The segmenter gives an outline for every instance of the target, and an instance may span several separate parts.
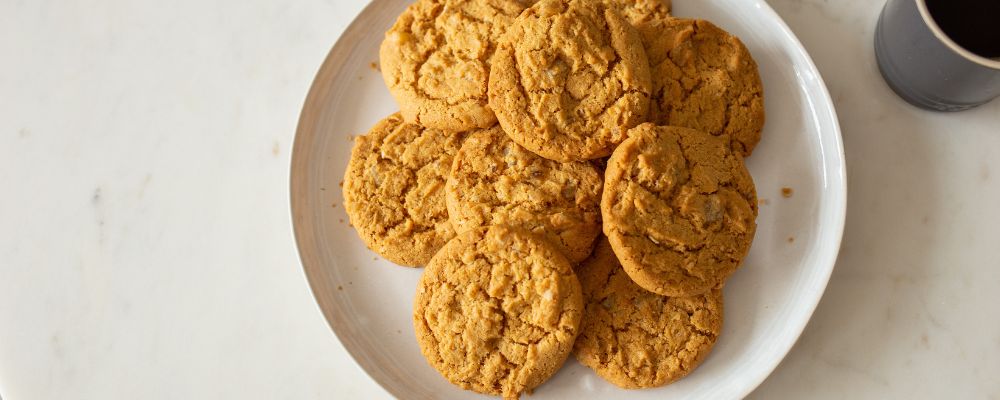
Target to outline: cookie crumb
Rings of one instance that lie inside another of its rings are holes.
[[[331,207],[334,208],[338,207],[337,206],[337,204],[335,203],[331,203]]]
[[[320,190],[322,191],[326,191],[326,188],[325,187],[321,187]]]
[[[787,240],[788,243],[793,243],[795,239],[793,236],[789,236]]]
[[[342,223],[345,221],[343,219],[339,219],[339,223],[343,224]]]
[[[783,187],[781,190],[781,195],[785,198],[791,198],[793,194],[793,189],[789,187]]]
[[[354,141],[355,137],[355,135],[351,134],[349,134],[348,137],[348,141]]]
[[[762,198],[758,200],[758,204],[761,205],[765,205],[763,206],[769,205],[769,200],[765,198]]]
[[[342,180],[338,183],[339,187],[341,187],[342,188],[344,184],[344,181]]]
[[[340,285],[338,285],[337,290],[342,291],[343,289],[344,288]]]
[[[371,61],[369,65],[370,68],[375,71],[379,71],[380,73],[380,68],[379,64],[375,61]]]

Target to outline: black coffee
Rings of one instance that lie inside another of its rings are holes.
[[[933,19],[946,35],[966,50],[987,58],[1000,58],[1000,0],[926,0],[926,5]]]

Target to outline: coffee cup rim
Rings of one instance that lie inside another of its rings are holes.
[[[966,49],[958,44],[947,35],[943,31],[931,15],[926,5],[926,0],[914,0],[921,16],[932,32],[938,39],[953,51],[957,53],[964,58],[968,60],[976,63],[985,67],[1000,71],[1000,60],[995,60],[978,55]]]

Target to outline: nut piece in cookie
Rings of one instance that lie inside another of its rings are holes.
[[[404,122],[398,112],[378,122],[366,135],[357,137],[345,175],[343,189],[345,208],[351,222],[366,245],[387,260],[405,266],[423,266],[454,234],[448,218],[444,189],[453,156],[460,147],[464,134],[430,129]]]
[[[591,252],[593,240],[600,232],[600,205],[603,179],[596,166],[587,162],[561,163],[540,157],[510,140],[499,127],[471,132],[455,156],[445,191],[448,210],[452,225],[457,233],[476,228],[499,224],[519,227],[542,236],[554,245],[573,263],[583,260]]]
[[[542,0],[524,11],[509,28],[494,56],[489,81],[489,102],[505,132],[516,142],[542,157],[563,162],[593,159],[608,155],[617,144],[624,140],[626,130],[645,121],[648,110],[651,85],[648,62],[635,29],[612,7],[595,0]]]
[[[608,162],[602,199],[603,229],[625,270],[637,284],[647,290],[666,296],[692,296],[702,294],[718,286],[737,269],[748,252],[756,230],[757,202],[753,181],[740,156],[733,153],[721,139],[703,132],[686,128],[656,126],[648,122],[631,130],[628,138],[614,152]]]
[[[747,49],[739,39],[707,21],[672,18],[652,23],[642,28],[658,32],[645,45],[650,61],[653,80],[653,92],[649,120],[660,125],[682,126],[707,132],[726,141],[735,153],[748,157],[759,141],[765,120],[763,89],[757,65]]]
[[[416,338],[427,361],[453,384],[468,390],[511,398],[515,398],[543,383],[561,367],[572,348],[578,332],[583,308],[580,285],[568,261],[549,243],[540,237],[516,228],[495,226],[471,230],[450,241],[429,263],[418,284],[413,319]]]
[[[403,117],[408,121],[432,128],[455,131],[487,127],[494,124],[496,119],[488,104],[486,89],[491,58],[495,49],[495,42],[519,13],[526,7],[518,0],[417,0],[404,11],[386,34],[380,48],[381,71],[386,85],[399,104]]]
[[[721,331],[723,320],[723,305],[721,289],[713,289],[706,294],[690,297],[668,297],[655,294],[641,288],[624,272],[606,239],[600,238],[592,256],[575,269],[583,289],[585,310],[574,351],[576,358],[606,380],[620,387],[630,389],[655,387],[668,384],[687,375],[696,368],[709,353]]]

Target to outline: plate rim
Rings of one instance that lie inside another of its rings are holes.
[[[757,7],[776,21],[779,32],[794,44],[794,50],[803,58],[810,73],[814,76],[819,88],[818,96],[827,105],[825,109],[832,133],[827,137],[832,140],[834,161],[837,168],[832,171],[826,170],[828,158],[824,156],[822,164],[825,172],[824,180],[833,177],[836,185],[833,189],[836,195],[831,199],[826,196],[822,196],[819,217],[830,213],[835,225],[829,230],[832,241],[823,249],[827,253],[821,256],[824,274],[814,284],[818,293],[806,308],[807,314],[790,327],[793,339],[782,344],[783,348],[775,352],[767,368],[761,368],[759,374],[738,398],[744,398],[754,391],[770,376],[800,339],[805,328],[812,319],[819,304],[824,296],[837,261],[841,247],[846,220],[847,198],[847,183],[846,160],[843,143],[843,137],[835,104],[829,92],[829,88],[808,51],[784,20],[765,0],[756,0]],[[832,201],[826,209],[821,205],[825,201]],[[819,140],[819,149],[824,149],[823,140]]]
[[[825,193],[821,196],[818,217],[823,220],[825,216],[835,225],[826,230],[829,245],[818,248],[820,255],[818,265],[823,267],[823,274],[812,282],[813,289],[819,292],[809,304],[804,304],[805,318],[789,322],[787,330],[795,339],[783,342],[749,382],[738,397],[745,397],[754,391],[778,366],[799,340],[825,293],[839,254],[846,220],[847,190],[846,160],[841,129],[835,106],[826,83],[808,52],[780,15],[764,0],[755,0],[756,7],[777,22],[775,26],[778,32],[793,44],[792,50],[805,61],[805,66],[818,84],[817,96],[827,107],[811,107],[825,114],[831,133],[819,136],[820,150],[826,150],[827,139],[832,147],[830,153],[825,153],[822,159],[824,185],[820,191]],[[325,92],[319,83],[341,69],[353,47],[345,44],[352,38],[364,34],[367,28],[361,21],[361,17],[370,13],[384,0],[371,0],[355,16],[331,47],[314,77],[301,109],[292,146],[289,176],[290,215],[297,254],[314,300],[331,330],[351,357],[354,365],[358,367],[385,392],[399,399],[404,393],[396,392],[370,373],[354,340],[340,333],[337,320],[343,317],[340,307],[325,307],[317,293],[327,289],[317,275],[319,267],[309,267],[314,264],[303,249],[310,241],[305,215],[308,208],[305,200],[308,182],[299,171],[304,170],[307,150],[303,137],[317,135],[311,128],[314,121],[313,114],[318,111],[315,105]],[[829,169],[831,162],[835,168]]]
[[[308,149],[301,138],[305,136],[315,136],[316,132],[310,128],[312,120],[309,106],[317,103],[324,93],[321,83],[323,78],[340,70],[345,63],[352,46],[342,45],[348,42],[347,38],[354,37],[362,34],[364,29],[360,20],[363,15],[373,12],[380,0],[367,0],[368,2],[354,17],[342,33],[338,35],[312,80],[306,96],[303,101],[293,140],[290,162],[289,177],[289,208],[293,234],[301,270],[305,275],[313,299],[328,326],[341,345],[350,356],[354,366],[359,368],[372,381],[385,392],[396,398],[400,398],[399,394],[393,391],[370,373],[361,356],[355,341],[341,333],[337,328],[335,313],[340,313],[339,309],[333,310],[329,307],[325,307],[318,294],[325,289],[323,280],[313,276],[315,270],[307,260],[307,255],[303,250],[304,243],[309,237],[304,220],[307,207],[305,199],[308,183],[302,175],[295,172],[305,169]]]

